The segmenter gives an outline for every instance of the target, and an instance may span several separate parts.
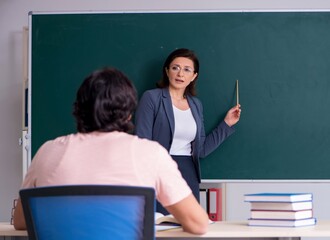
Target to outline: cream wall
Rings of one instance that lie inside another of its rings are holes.
[[[85,0],[0,0],[0,107],[0,152],[1,156],[0,163],[0,221],[9,221],[12,201],[16,196],[22,179],[22,151],[18,141],[21,136],[22,100],[22,77],[23,73],[22,66],[22,27],[28,25],[28,11],[59,11],[90,10],[113,11],[156,11],[217,10],[289,10],[330,9],[330,0],[278,0],[274,1],[256,0],[210,0],[206,1],[186,0],[175,1],[171,0],[95,0],[91,1]],[[227,219],[232,220],[247,219],[249,206],[242,201],[244,193],[259,191],[306,191],[314,193],[315,215],[319,218],[330,218],[330,210],[327,203],[330,202],[329,183],[287,183],[283,184],[275,183],[227,183]]]

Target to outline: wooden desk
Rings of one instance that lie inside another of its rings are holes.
[[[318,221],[316,225],[314,226],[292,228],[276,227],[256,227],[248,226],[246,221],[239,222],[237,221],[227,221],[223,222],[216,222],[209,226],[209,231],[205,235],[199,236],[193,235],[182,231],[182,229],[175,229],[159,232],[156,233],[156,238],[161,240],[168,239],[172,240],[175,239],[219,239],[243,239],[241,238],[251,239],[255,238],[260,240],[261,239],[299,239],[302,237],[330,237],[330,221]]]
[[[13,225],[12,225],[8,222],[0,222],[0,237],[7,236],[12,236],[10,237],[19,236],[27,236],[27,231],[19,231],[14,229]]]
[[[246,221],[239,222],[235,221],[217,222],[210,225],[209,230],[205,235],[199,236],[193,235],[182,231],[182,229],[175,229],[159,232],[156,233],[156,239],[171,239],[169,240],[178,239],[217,239],[251,239],[255,238],[259,240],[264,239],[299,239],[302,237],[330,237],[330,220],[325,221],[318,221],[315,226],[293,228],[271,227],[248,227]],[[15,237],[18,236],[27,236],[27,231],[21,231],[15,230],[13,226],[8,223],[0,222],[0,237],[5,236]]]

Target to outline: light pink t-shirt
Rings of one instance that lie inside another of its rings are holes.
[[[21,188],[28,188],[41,186],[58,185],[91,184],[108,184],[121,185],[144,186],[151,187],[155,189],[157,200],[165,206],[167,206],[177,203],[189,195],[192,192],[178,170],[176,162],[172,160],[167,151],[160,144],[125,133],[121,132],[112,132],[108,133],[95,132],[84,134],[80,133],[59,137],[42,145],[33,159]]]

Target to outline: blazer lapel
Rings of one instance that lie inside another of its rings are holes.
[[[202,124],[201,114],[195,102],[192,97],[188,96],[187,98],[191,111],[196,123],[197,129],[196,136],[194,141],[192,144],[193,151],[192,153],[193,157],[193,161],[195,165],[196,169],[197,175],[200,181],[200,173],[199,156],[199,149],[201,137],[201,132]]]
[[[193,116],[195,120],[197,127],[196,140],[200,139],[200,135],[202,126],[201,113],[200,115],[199,110],[196,105],[193,99],[189,96],[187,98],[189,106],[191,110]]]
[[[174,130],[174,116],[172,104],[171,98],[169,92],[167,88],[163,88],[162,91],[162,101],[166,115],[168,119],[170,125],[171,131],[172,136],[173,136]]]

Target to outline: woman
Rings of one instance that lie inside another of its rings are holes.
[[[174,51],[168,56],[163,66],[163,76],[156,89],[146,91],[141,98],[137,109],[135,118],[136,124],[136,134],[140,137],[157,141],[167,149],[172,157],[177,163],[181,173],[191,188],[195,197],[199,200],[199,185],[201,178],[199,158],[205,157],[213,151],[228,137],[234,132],[233,126],[239,121],[241,112],[240,105],[235,106],[228,111],[223,121],[209,134],[205,135],[203,116],[203,108],[200,100],[195,97],[196,93],[195,87],[199,71],[199,62],[197,57],[193,51],[182,48]],[[157,203],[157,211],[166,214],[167,212],[161,205]]]

